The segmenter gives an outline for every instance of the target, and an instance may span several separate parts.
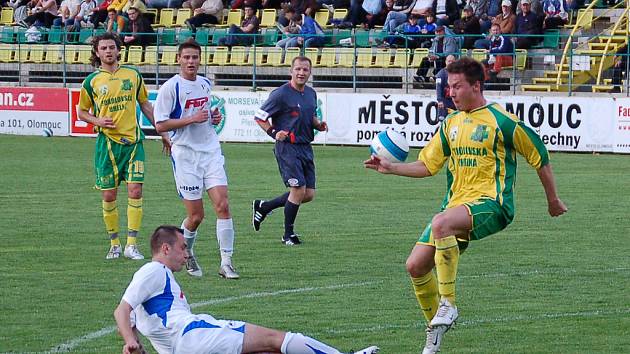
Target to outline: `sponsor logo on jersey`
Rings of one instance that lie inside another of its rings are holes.
[[[293,178],[291,178],[287,180],[287,182],[289,185],[289,186],[293,187],[297,187],[299,183],[297,179]]]
[[[200,187],[198,186],[186,186],[184,185],[179,187],[181,190],[190,192],[200,190]]]
[[[209,101],[208,97],[202,97],[200,98],[195,98],[186,100],[185,105],[185,109],[188,109],[192,107],[197,108],[202,107]]]
[[[121,86],[121,90],[124,90],[128,91],[132,90],[133,87],[130,79],[124,79],[122,82]]]
[[[458,127],[456,126],[454,126],[450,128],[449,138],[452,142],[453,141],[456,139],[458,131]]]
[[[487,139],[488,139],[489,135],[489,130],[487,125],[477,125],[476,129],[475,130],[472,134],[470,138],[471,140],[475,141],[482,142]]]

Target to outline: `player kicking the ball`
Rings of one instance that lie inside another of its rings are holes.
[[[522,155],[529,164],[536,169],[546,195],[549,213],[553,218],[563,214],[568,210],[557,194],[548,152],[537,134],[497,104],[486,102],[482,91],[484,72],[482,65],[471,58],[464,58],[447,65],[448,82],[453,100],[458,110],[447,117],[434,137],[420,153],[418,161],[410,163],[393,163],[375,156],[364,162],[365,167],[381,173],[420,178],[436,175],[448,160],[447,180],[448,190],[440,213],[435,215],[420,237],[408,258],[406,264],[418,302],[428,323],[426,343],[422,354],[438,352],[444,334],[458,318],[455,293],[456,276],[460,253],[467,247],[469,240],[479,240],[504,229],[512,222],[514,215],[513,192],[516,173],[516,153]]]
[[[229,354],[252,353],[313,354],[340,354],[340,351],[317,340],[298,333],[284,332],[239,321],[219,320],[207,314],[192,315],[185,295],[176,280],[173,273],[181,270],[187,262],[188,254],[188,247],[181,230],[174,226],[159,226],[151,237],[152,262],[145,264],[134,275],[114,313],[119,331],[124,340],[123,354],[145,352],[136,332],[137,329],[149,340],[159,354]],[[379,351],[378,347],[372,346],[354,353],[358,354],[373,354]]]
[[[180,73],[168,80],[159,90],[155,106],[156,127],[159,132],[170,131],[173,146],[171,155],[176,186],[187,212],[187,218],[181,223],[190,256],[186,265],[189,275],[202,277],[202,271],[194,255],[193,248],[198,228],[204,217],[203,194],[206,190],[212,202],[217,219],[216,224],[216,235],[220,249],[221,259],[219,275],[228,279],[238,279],[239,276],[233,268],[231,260],[233,252],[234,228],[228,201],[227,177],[224,167],[224,159],[214,125],[220,124],[222,117],[218,110],[209,113],[211,101],[211,83],[207,78],[197,75],[200,63],[201,51],[200,45],[192,39],[181,44],[178,49],[178,59],[180,66]]]

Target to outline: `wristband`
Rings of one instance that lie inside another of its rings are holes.
[[[275,140],[276,138],[276,136],[277,130],[275,129],[271,126],[266,131],[266,132],[271,138]]]

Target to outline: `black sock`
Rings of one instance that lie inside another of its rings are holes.
[[[266,213],[264,214],[268,213],[273,210],[280,207],[284,207],[287,202],[289,194],[289,192],[287,192],[271,200],[267,201],[264,202],[261,207],[261,212]]]
[[[285,225],[285,236],[289,236],[294,234],[294,225],[297,214],[300,206],[299,204],[295,204],[287,200],[284,209],[284,213],[285,217],[284,221]]]

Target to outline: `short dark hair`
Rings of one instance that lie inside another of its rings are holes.
[[[483,88],[484,78],[484,70],[482,64],[475,60],[469,57],[464,57],[457,60],[448,65],[446,69],[449,74],[463,74],[467,82],[471,85],[474,85],[478,81]]]
[[[293,58],[291,63],[291,67],[293,67],[296,61],[304,61],[308,62],[310,67],[312,67],[312,63],[311,59],[305,56],[297,56]]]
[[[179,45],[178,50],[178,55],[181,55],[182,51],[187,48],[191,48],[196,49],[198,50],[200,55],[201,55],[201,45],[192,38],[190,38],[185,41]]]
[[[157,227],[151,236],[150,241],[151,247],[151,251],[153,255],[159,253],[161,246],[165,243],[169,244],[172,248],[177,240],[177,234],[183,234],[183,230],[177,226],[169,225],[162,225]]]
[[[92,41],[92,53],[90,61],[93,66],[98,67],[101,65],[101,61],[96,54],[98,52],[98,48],[100,41],[107,40],[113,40],[115,43],[118,50],[120,51],[122,47],[122,42],[120,38],[116,33],[106,32],[102,34],[94,37]],[[120,60],[120,53],[117,59]]]
[[[294,22],[302,22],[303,20],[302,15],[294,12],[294,14],[291,19]]]
[[[291,13],[295,14],[296,12],[295,8],[289,5],[289,6],[285,8],[287,9],[284,9],[284,13],[286,14],[287,13]]]

